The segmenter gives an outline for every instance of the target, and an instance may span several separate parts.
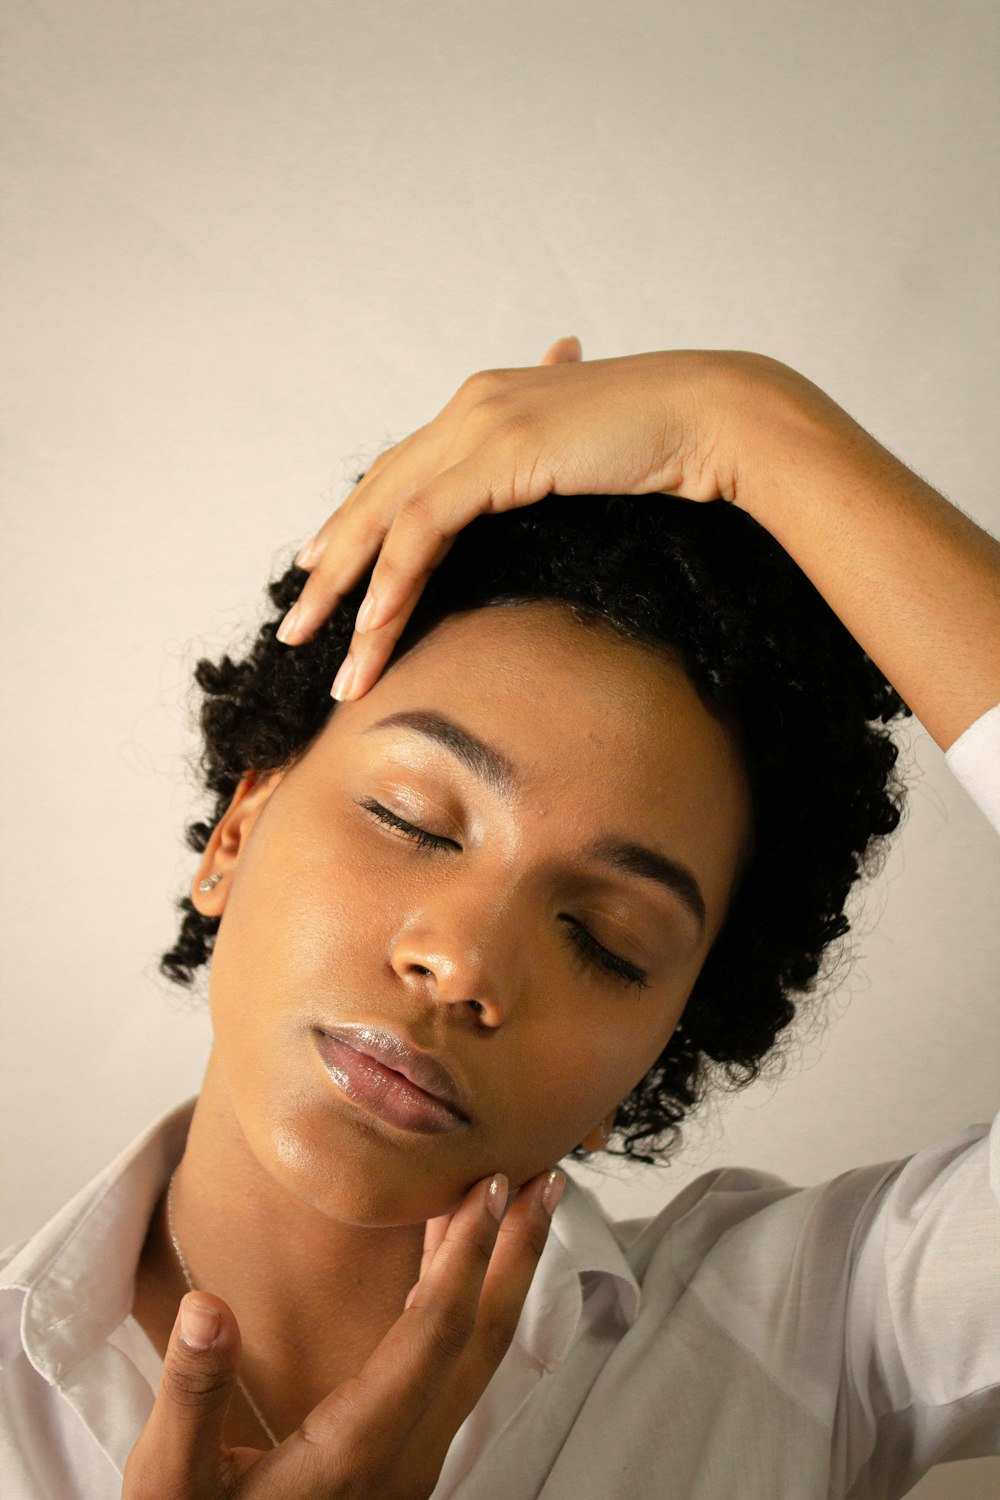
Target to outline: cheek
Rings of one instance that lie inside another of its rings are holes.
[[[211,972],[213,1011],[222,1020],[237,1007],[243,1024],[301,1021],[302,1015],[323,1014],[323,1001],[332,994],[351,991],[351,975],[372,977],[372,956],[378,949],[385,900],[370,867],[350,838],[316,837],[315,822],[268,823],[262,818],[240,857],[217,937]]]
[[[596,1123],[614,1109],[646,1072],[661,1050],[662,1025],[651,1036],[648,1022],[640,1029],[633,1014],[627,1019],[600,1015],[596,1006],[585,1016],[581,1014],[578,996],[574,995],[572,1004],[560,1009],[550,1003],[548,1017],[529,1028],[518,1049],[520,1063],[511,1071],[518,1084],[509,1090],[506,1126],[522,1151],[534,1145],[540,1157],[553,1161],[570,1152]]]

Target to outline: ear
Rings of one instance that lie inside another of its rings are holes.
[[[270,797],[285,775],[285,771],[274,771],[263,776],[255,772],[248,772],[241,778],[227,810],[213,831],[192,884],[191,897],[196,908],[203,916],[220,916],[225,908],[232,879],[241,849],[245,846],[256,821]],[[214,881],[209,891],[201,889],[202,881]]]

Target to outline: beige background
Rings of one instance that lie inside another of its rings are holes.
[[[208,1024],[155,970],[175,928],[172,904],[195,869],[180,830],[197,806],[184,764],[196,747],[185,700],[193,661],[226,646],[258,617],[265,580],[343,497],[357,468],[435,413],[474,368],[533,363],[559,334],[578,332],[590,358],[678,346],[762,349],[801,369],[974,518],[998,533],[997,19],[987,0],[845,0],[845,4],[647,0],[349,5],[8,0],[3,413],[7,463],[1,602],[3,611],[3,1243],[26,1235],[161,1111],[199,1088]],[[808,1184],[863,1162],[892,1159],[997,1111],[999,862],[995,837],[919,725],[904,733],[913,784],[911,817],[864,906],[829,1025],[812,1028],[779,1088],[763,1084],[693,1127],[685,1156],[670,1172],[593,1181],[616,1213],[650,1212],[692,1176],[720,1162],[754,1164]],[[982,1498],[1000,1481],[1000,1459],[939,1468],[914,1494]]]

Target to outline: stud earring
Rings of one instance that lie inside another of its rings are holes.
[[[222,875],[217,873],[203,880],[199,884],[199,890],[203,892],[210,892],[223,879]]]

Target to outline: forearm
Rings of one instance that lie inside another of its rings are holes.
[[[739,410],[740,452],[731,499],[764,526],[794,559],[944,751],[983,713],[1000,701],[1000,544],[879,444],[825,394],[786,367],[765,361],[766,371],[740,378],[733,398]]]

